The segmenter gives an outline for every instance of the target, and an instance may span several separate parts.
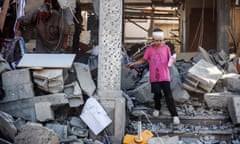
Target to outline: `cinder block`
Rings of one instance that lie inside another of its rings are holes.
[[[202,93],[206,92],[210,92],[213,88],[218,80],[219,79],[221,78],[222,74],[222,72],[214,65],[202,59],[201,60],[197,62],[194,66],[189,69],[188,74],[186,81],[185,80],[183,84],[184,88],[185,88],[192,91],[196,91]]]
[[[23,99],[34,97],[33,82],[32,84],[30,72],[28,69],[19,69],[17,70],[16,70],[5,72],[2,75],[2,79],[3,89],[5,93],[5,97],[0,102],[0,103],[5,102],[13,101]]]
[[[220,93],[205,93],[204,95],[204,99],[206,103],[209,108],[218,109],[226,109],[227,107],[228,99],[234,96],[237,96],[229,92],[222,92]]]
[[[57,94],[47,95],[43,96],[39,96],[31,98],[28,98],[16,101],[13,101],[1,104],[0,110],[8,113],[13,116],[22,118],[26,120],[35,121],[36,121],[35,107],[35,103],[46,102],[52,103],[51,104],[52,107],[56,107],[62,105],[68,104],[68,99],[67,99],[65,94],[63,93],[59,93]]]
[[[51,103],[49,102],[38,102],[40,103],[35,103],[35,107],[36,119],[37,121],[44,122],[49,120],[53,120],[54,118],[54,114],[52,109],[51,108]]]
[[[67,125],[53,124],[49,124],[49,123],[45,126],[48,128],[54,131],[58,136],[60,140],[62,140],[66,139],[68,135],[68,132],[67,127],[68,129]]]
[[[239,96],[237,97],[233,97],[229,99],[228,104],[228,110],[231,118],[234,125],[240,124],[240,98]]]
[[[132,96],[135,97],[136,101],[140,103],[154,102],[153,101],[153,94],[151,92],[151,86],[149,82],[145,82],[147,83],[144,83],[139,86],[133,90],[129,91],[127,91],[127,94]]]
[[[94,92],[95,92],[96,88],[95,84],[92,79],[90,70],[88,65],[81,63],[74,63],[74,67],[76,72],[77,78],[80,84],[80,86],[84,93],[88,95],[89,96],[93,96]]]

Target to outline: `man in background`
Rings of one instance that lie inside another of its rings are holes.
[[[24,16],[20,17],[17,21],[15,28],[15,35],[17,36],[21,36],[23,31],[26,29],[31,28],[35,30],[36,36],[36,48],[34,52],[39,53],[57,53],[64,52],[64,51],[68,46],[67,42],[68,32],[63,16],[61,16],[59,12],[50,8],[50,5],[49,5],[45,3],[39,7],[40,8],[31,12],[30,12]]]

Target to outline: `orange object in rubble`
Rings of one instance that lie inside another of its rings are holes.
[[[126,134],[124,137],[123,144],[147,144],[148,139],[153,137],[154,136],[151,131],[145,130],[141,133],[141,136],[140,137],[136,135],[134,135]]]

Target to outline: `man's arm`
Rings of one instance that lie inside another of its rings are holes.
[[[20,28],[20,23],[18,19],[15,26],[15,36],[21,36],[22,34]]]
[[[62,47],[65,49],[69,48],[68,47],[68,34],[63,34],[63,43]]]

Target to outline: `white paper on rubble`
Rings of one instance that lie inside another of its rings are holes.
[[[91,98],[88,99],[84,107],[83,108],[82,112],[80,116],[80,117],[88,126],[93,132],[96,136],[97,135],[109,125],[112,121],[107,114],[103,108],[96,99],[91,97]]]

